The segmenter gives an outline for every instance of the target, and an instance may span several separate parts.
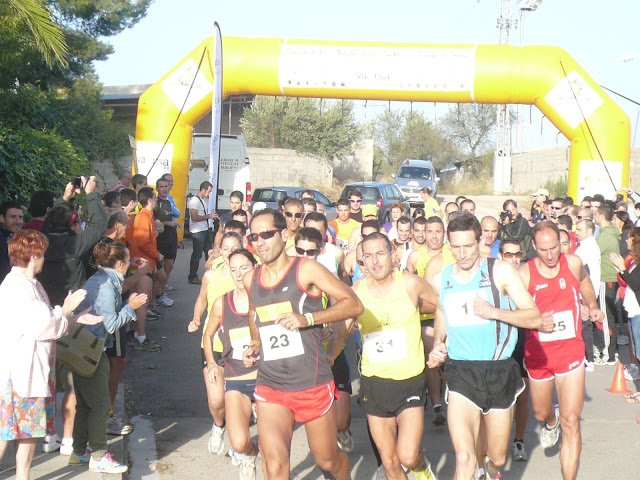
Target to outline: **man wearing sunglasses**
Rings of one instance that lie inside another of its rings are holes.
[[[338,450],[336,407],[333,402],[336,396],[335,385],[328,360],[320,346],[322,342],[322,325],[343,321],[361,314],[364,308],[352,290],[317,262],[287,255],[285,245],[288,237],[287,222],[282,214],[272,209],[264,209],[255,214],[250,224],[252,233],[248,236],[264,264],[242,278],[249,294],[248,315],[252,340],[243,355],[246,366],[253,365],[260,357],[255,393],[257,409],[260,450],[264,458],[267,479],[289,478],[291,441],[296,421],[304,424],[311,452],[326,477],[344,480],[351,478],[349,458]],[[323,309],[322,292],[336,301],[329,308]]]
[[[358,222],[363,223],[362,200],[362,193],[358,190],[354,190],[349,194],[350,210],[350,218]]]
[[[301,200],[294,198],[290,198],[283,204],[283,211],[287,226],[288,238],[286,243],[287,249],[295,244],[295,236],[302,223],[304,207]]]
[[[323,240],[323,246],[317,258],[317,260],[338,277],[342,278],[344,271],[344,261],[345,255],[341,248],[337,247],[333,244],[326,241],[328,225],[326,217],[318,212],[311,212],[304,217],[304,227],[308,227],[316,229],[320,233]],[[293,252],[288,251],[288,255],[293,255]]]

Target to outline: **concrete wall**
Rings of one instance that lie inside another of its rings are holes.
[[[372,180],[373,168],[373,150],[374,148],[373,139],[367,139],[362,142],[360,147],[355,153],[355,155],[349,156],[343,159],[336,159],[334,162],[334,177],[341,181],[368,181]]]
[[[251,180],[253,189],[261,187],[274,186],[303,186],[321,190],[331,188],[333,179],[333,167],[325,160],[313,156],[297,154],[295,150],[258,148],[250,147],[248,153],[251,163]]]
[[[560,178],[568,178],[569,148],[564,146],[536,150],[512,156],[512,192],[523,193],[536,190],[542,187],[549,180],[556,180]],[[640,148],[631,149],[630,178],[631,187],[640,187]]]

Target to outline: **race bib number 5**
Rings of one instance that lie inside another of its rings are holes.
[[[304,354],[304,350],[301,335],[298,329],[293,330],[289,330],[277,324],[261,326],[259,330],[263,354],[263,361],[269,361],[276,360],[298,356]]]
[[[473,306],[475,296],[474,292],[454,292],[452,293],[447,293],[445,297],[444,307],[446,315],[447,323],[449,327],[462,327],[476,325],[481,325],[486,323],[490,320],[480,317],[474,313]]]
[[[401,360],[405,358],[407,349],[406,342],[406,337],[404,329],[390,329],[363,335],[363,343],[364,353],[372,363],[377,363],[397,361]]]
[[[561,312],[553,313],[554,325],[554,330],[548,333],[544,332],[539,332],[539,338],[540,342],[547,342],[570,339],[576,337],[576,332],[573,314],[573,311],[565,311]]]

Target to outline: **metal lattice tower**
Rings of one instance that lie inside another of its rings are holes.
[[[505,104],[499,104],[496,110],[497,119],[496,128],[496,146],[494,158],[494,193],[501,193],[511,190],[511,125],[509,115],[509,107]],[[499,34],[499,44],[510,44],[510,32],[513,22],[511,16],[511,0],[501,0],[501,14],[497,21],[497,27]]]

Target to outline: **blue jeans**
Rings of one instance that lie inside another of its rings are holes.
[[[629,327],[631,336],[630,340],[632,343],[633,351],[636,357],[636,358],[640,358],[640,315],[629,318]],[[634,294],[634,292],[628,289],[626,294]]]
[[[197,278],[200,259],[204,255],[206,262],[208,251],[212,248],[211,237],[206,229],[205,231],[197,232],[191,234],[192,239],[193,249],[190,261],[190,266],[189,279]]]

